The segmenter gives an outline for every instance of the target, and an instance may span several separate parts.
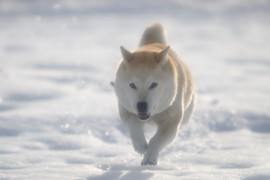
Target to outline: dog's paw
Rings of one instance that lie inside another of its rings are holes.
[[[134,150],[140,154],[145,154],[145,153],[147,149],[147,142],[145,141],[132,141],[133,146]]]
[[[142,166],[149,165],[157,165],[158,157],[159,156],[154,153],[146,153],[146,154],[143,159],[141,163]]]

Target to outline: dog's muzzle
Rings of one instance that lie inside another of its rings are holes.
[[[146,120],[150,117],[150,113],[148,111],[148,103],[144,101],[141,101],[137,103],[138,117],[140,120]]]

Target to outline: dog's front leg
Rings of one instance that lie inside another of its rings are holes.
[[[145,154],[147,147],[147,142],[144,135],[143,127],[144,123],[139,120],[138,120],[137,116],[129,112],[119,104],[119,108],[120,116],[123,122],[127,127],[129,131],[130,137],[135,151],[139,153],[140,154]]]
[[[157,131],[153,138],[150,141],[145,155],[141,163],[141,165],[155,165],[157,164],[159,152],[167,145],[171,142],[173,141],[176,136],[178,131],[178,127],[180,122],[180,120],[175,119],[175,121],[169,121],[171,122],[164,123],[159,126]]]
[[[140,154],[145,154],[147,147],[147,141],[146,141],[143,129],[143,122],[141,122],[136,118],[137,119],[134,118],[130,119],[129,119],[128,123],[130,135],[132,142],[134,150]]]

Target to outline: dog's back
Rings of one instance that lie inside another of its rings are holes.
[[[144,32],[140,42],[139,46],[142,46],[157,43],[166,45],[167,44],[166,41],[165,31],[162,25],[158,23],[156,23],[147,27]]]

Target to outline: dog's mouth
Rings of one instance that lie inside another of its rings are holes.
[[[150,113],[146,112],[138,112],[138,118],[141,120],[146,120],[150,117]]]

